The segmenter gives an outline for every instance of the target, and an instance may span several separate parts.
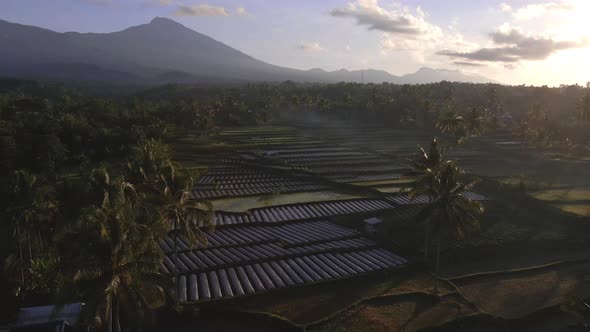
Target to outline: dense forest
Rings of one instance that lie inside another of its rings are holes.
[[[91,320],[98,323],[111,312],[118,312],[119,300],[126,302],[128,320],[172,299],[170,281],[157,274],[162,258],[157,243],[173,229],[199,244],[203,241],[200,228],[194,227],[190,220],[199,219],[206,223],[211,222],[212,208],[207,201],[189,200],[191,187],[198,175],[171,160],[170,138],[191,131],[203,136],[215,136],[218,127],[262,125],[275,121],[341,121],[348,124],[375,123],[393,128],[403,127],[439,132],[460,142],[467,137],[502,131],[512,133],[516,139],[540,149],[550,148],[582,154],[588,151],[588,126],[590,119],[590,86],[535,87],[443,82],[423,85],[366,84],[344,83],[323,85],[284,83],[218,87],[169,85],[147,89],[135,87],[87,86],[78,89],[54,84],[6,79],[0,81],[0,228],[0,276],[4,321],[10,321],[17,307],[58,302],[63,303],[82,299],[93,307]]]

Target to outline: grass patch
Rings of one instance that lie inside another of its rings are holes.
[[[560,204],[556,204],[553,206],[555,206],[566,212],[581,216],[588,217],[590,216],[590,204],[578,205]]]
[[[572,213],[581,216],[590,216],[590,188],[568,188],[564,189],[550,189],[531,192],[531,196],[547,202],[552,205],[566,212]]]
[[[347,311],[364,300],[376,297],[418,292],[431,292],[433,283],[431,276],[409,269],[402,269],[343,280],[297,288],[283,291],[278,297],[276,292],[262,295],[238,303],[234,309],[238,310],[264,312],[282,317],[296,324],[307,325],[322,322],[326,319],[330,320]],[[450,291],[442,285],[443,292]]]
[[[364,186],[370,186],[391,185],[403,185],[411,183],[415,180],[413,179],[393,179],[389,180],[368,181],[361,182],[357,182],[351,184],[357,185]]]
[[[406,191],[400,186],[393,186],[389,187],[382,187],[374,188],[377,190],[383,193],[400,193]]]
[[[344,200],[363,198],[362,196],[357,195],[343,194],[331,191],[320,191],[316,192],[290,193],[274,194],[259,196],[240,197],[223,199],[211,200],[216,210],[235,212],[244,212],[250,209],[278,205],[323,201]]]
[[[590,188],[573,188],[569,189],[550,189],[538,192],[533,193],[533,197],[543,200],[548,201],[562,200],[573,201],[586,200],[590,200]]]

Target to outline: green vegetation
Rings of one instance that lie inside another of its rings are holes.
[[[294,193],[286,193],[274,194],[263,196],[246,197],[232,198],[212,200],[211,202],[216,210],[236,212],[244,212],[250,209],[258,208],[276,205],[281,205],[312,202],[321,201],[344,200],[363,198],[361,196],[345,194],[329,191],[318,191],[316,192]]]
[[[169,139],[169,131],[179,128],[163,105],[137,100],[123,102],[65,93],[45,99],[22,92],[10,92],[0,96],[0,148],[2,152],[1,197],[2,237],[3,246],[0,254],[3,277],[9,281],[11,296],[3,299],[10,307],[77,301],[87,302],[86,324],[118,330],[140,326],[145,311],[162,305],[172,298],[173,283],[159,272],[162,260],[159,242],[170,233],[181,234],[196,245],[203,242],[202,230],[188,220],[195,220],[205,226],[212,221],[212,205],[205,201],[189,200],[194,178],[193,172],[172,162],[169,148],[159,140]],[[201,109],[193,110],[196,118],[203,118]],[[209,135],[209,128],[199,127],[195,125]]]
[[[449,83],[403,86],[388,84],[256,84],[228,87],[196,87],[172,85],[126,94],[95,96],[36,82],[0,81],[0,202],[0,264],[5,295],[2,300],[13,314],[18,306],[82,300],[92,309],[87,320],[96,326],[131,329],[143,324],[149,311],[172,302],[174,283],[158,274],[162,256],[158,243],[165,236],[184,236],[195,246],[206,245],[203,231],[213,228],[212,217],[214,209],[239,212],[263,206],[361,198],[367,186],[387,193],[410,188],[412,195],[429,194],[433,201],[404,225],[415,224],[420,219],[429,220],[419,236],[424,236],[424,255],[429,262],[432,248],[436,248],[435,270],[438,276],[440,262],[456,262],[445,273],[470,258],[460,269],[483,268],[469,253],[493,253],[489,257],[510,261],[510,253],[501,255],[494,250],[524,246],[547,253],[568,240],[582,244],[585,238],[574,218],[551,206],[585,217],[589,216],[588,200],[590,196],[576,172],[568,170],[568,186],[555,188],[548,176],[563,165],[545,166],[545,155],[558,155],[572,161],[583,161],[588,151],[587,119],[590,94],[584,87],[541,88]],[[364,152],[379,151],[400,159],[413,155],[416,146],[438,135],[446,144],[433,142],[429,150],[420,150],[413,162],[418,178],[354,182],[345,193],[330,191],[288,193],[217,200],[210,202],[190,199],[190,191],[197,180],[215,160],[234,150],[260,152],[284,144],[318,145],[331,144],[362,147]],[[245,308],[287,316],[298,323],[307,324],[346,308],[347,304],[399,288],[401,283],[388,277],[360,287],[356,280],[301,289],[291,304],[276,308],[276,298],[270,295]],[[492,167],[497,177],[514,176],[503,186],[489,179],[480,186],[497,200],[485,216],[480,217],[481,207],[461,194],[475,185],[464,169],[486,172]],[[409,308],[407,298],[400,307],[388,306],[386,302],[367,302],[360,324],[367,324]],[[396,250],[390,235],[413,239],[409,228],[384,234],[383,246]],[[455,241],[446,249],[440,244],[474,228],[481,221],[481,232],[471,238]],[[489,159],[507,159],[514,163],[498,166]],[[315,298],[325,307],[324,311],[308,304]],[[347,319],[325,327],[344,327]],[[473,286],[471,290],[480,302],[479,287]],[[195,218],[203,228],[192,227]],[[526,179],[541,178],[543,183]],[[487,152],[492,158],[480,158]]]
[[[429,199],[429,203],[418,213],[417,220],[424,221],[425,234],[424,257],[426,263],[429,259],[429,249],[434,235],[436,243],[435,274],[440,274],[440,255],[444,235],[462,239],[470,232],[479,228],[479,217],[483,212],[483,207],[481,203],[472,200],[466,196],[466,192],[472,189],[476,182],[464,171],[459,168],[453,161],[445,160],[435,138],[431,143],[428,153],[421,147],[412,163],[414,170],[419,173],[417,180],[410,185],[409,195],[412,200],[419,195],[426,195]],[[439,289],[435,281],[435,292]]]
[[[580,216],[589,217],[590,215],[590,189],[584,188],[549,189],[532,191],[531,195],[534,197],[544,201],[563,210]]]

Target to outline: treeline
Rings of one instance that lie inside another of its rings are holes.
[[[512,133],[515,139],[540,148],[557,148],[580,152],[587,150],[590,137],[588,129],[590,117],[590,86],[583,87],[578,85],[562,86],[556,88],[524,86],[506,86],[495,84],[477,84],[444,82],[420,85],[370,84],[349,83],[329,84],[297,84],[290,81],[277,84],[257,84],[229,87],[195,87],[179,85],[169,85],[138,93],[140,98],[188,102],[195,98],[217,104],[216,117],[234,125],[243,125],[270,121],[276,119],[291,123],[304,121],[308,119],[341,122],[349,125],[375,123],[393,128],[413,128],[425,130],[436,130],[461,139],[470,136],[499,131]]]
[[[483,107],[487,105],[493,93],[502,107],[504,113],[509,114],[518,120],[525,116],[529,108],[536,103],[542,104],[550,114],[557,116],[574,116],[579,99],[586,94],[588,89],[578,85],[562,86],[558,88],[523,86],[507,86],[495,84],[479,84],[444,82],[419,85],[371,84],[349,83],[327,84],[297,84],[290,81],[277,84],[254,84],[231,87],[194,87],[183,85],[169,85],[144,91],[136,95],[142,98],[157,100],[172,100],[211,99],[225,102],[226,99],[237,99],[256,112],[264,108],[279,108],[292,107],[298,110],[331,113],[343,119],[349,118],[379,121],[388,120],[389,125],[396,126],[405,115],[409,115],[417,119],[424,118],[424,125],[434,127],[439,111],[449,99],[453,99],[458,110]]]
[[[568,153],[588,153],[590,140],[589,122],[590,118],[590,85],[584,87],[577,85],[555,87],[507,86],[495,84],[477,84],[444,82],[420,85],[368,84],[349,83],[329,84],[296,84],[291,81],[278,84],[257,84],[229,87],[194,87],[182,85],[169,85],[141,92],[137,96],[148,99],[190,102],[191,99],[208,100],[219,106],[216,110],[218,118],[234,125],[243,125],[266,122],[276,119],[289,123],[303,122],[307,119],[355,125],[375,123],[393,128],[413,128],[421,130],[438,131],[462,141],[465,137],[500,131],[512,135],[514,139],[536,148],[560,149]]]
[[[0,306],[3,310],[0,323],[12,323],[18,307],[82,301],[87,304],[87,324],[105,327],[110,324],[118,331],[118,326],[137,327],[135,323],[150,308],[155,308],[173,300],[173,283],[158,273],[162,260],[159,244],[163,237],[182,235],[196,245],[204,241],[201,230],[188,220],[202,220],[205,225],[212,221],[212,207],[208,202],[191,199],[192,185],[198,175],[172,161],[170,147],[163,143],[178,130],[190,130],[207,135],[213,127],[214,105],[193,101],[189,103],[152,102],[133,98],[101,98],[29,82],[13,81],[18,87],[11,90],[3,86],[4,93],[0,94],[0,278]],[[176,116],[177,109],[185,109],[184,115],[191,113],[190,119]]]

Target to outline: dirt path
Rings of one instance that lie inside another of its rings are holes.
[[[310,330],[319,331],[414,331],[424,329],[429,329],[446,324],[454,327],[450,331],[469,324],[449,325],[456,319],[468,317],[477,317],[472,326],[477,331],[492,331],[505,330],[505,326],[518,326],[520,330],[528,330],[534,326],[534,331],[555,331],[575,322],[575,317],[560,312],[559,305],[572,296],[584,298],[590,297],[590,285],[584,279],[590,272],[590,263],[580,263],[524,272],[520,272],[504,275],[479,276],[475,278],[468,278],[456,284],[466,299],[456,293],[448,292],[436,300],[431,297],[414,294],[410,296],[387,296],[373,299],[343,312],[327,323]],[[425,292],[430,291],[431,284],[413,284],[415,289],[422,287]],[[477,312],[468,302],[473,302],[483,311]],[[547,314],[535,315],[547,311]],[[486,317],[482,321],[479,316]]]
[[[560,266],[547,270],[515,273],[510,275],[483,277],[456,283],[466,297],[473,301],[489,314],[509,319],[518,318],[539,310],[562,303],[570,296],[576,296],[584,298],[590,296],[590,286],[584,279],[590,272],[590,264],[585,263],[569,266]]]

